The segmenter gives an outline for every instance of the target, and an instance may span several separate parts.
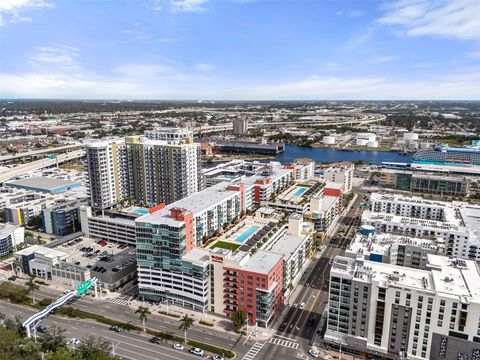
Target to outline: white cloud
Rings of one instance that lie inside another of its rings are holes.
[[[177,12],[202,12],[206,10],[203,6],[208,0],[171,0],[171,3],[172,11]]]
[[[476,0],[448,0],[444,1],[438,0],[434,1],[428,0],[398,0],[383,7],[384,14],[379,20],[380,24],[396,26],[400,29],[400,34],[408,36],[433,36],[445,38],[451,38],[463,40],[480,40],[480,1]]]
[[[344,16],[352,18],[362,16],[363,14],[363,12],[359,10],[355,9],[354,10],[344,11],[337,11],[336,14],[338,16]]]
[[[208,72],[213,70],[217,67],[215,65],[211,64],[201,63],[197,63],[199,64],[195,64],[195,68],[199,70],[204,72]]]
[[[375,27],[370,25],[368,25],[352,36],[339,47],[340,51],[345,52],[350,52],[356,49],[366,42],[373,36],[375,31]]]
[[[161,64],[125,64],[112,69],[117,73],[125,77],[130,78],[167,78],[177,80],[185,80],[189,77],[182,72],[177,68],[169,65]]]
[[[65,45],[61,45],[57,46],[36,47],[35,52],[31,57],[29,61],[34,62],[52,64],[56,64],[68,66],[74,64],[78,56],[78,49],[74,47]]]
[[[27,21],[28,22],[32,20],[31,18],[21,14],[24,12],[31,9],[40,8],[53,7],[53,5],[43,0],[0,0],[0,26],[4,25],[7,23],[23,22]]]
[[[379,64],[384,63],[391,62],[397,59],[395,56],[381,56],[373,58],[367,61],[370,63],[375,64]]]

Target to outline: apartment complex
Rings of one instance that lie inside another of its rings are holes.
[[[422,238],[441,239],[445,240],[445,255],[474,260],[480,260],[480,240],[478,235],[480,228],[480,206],[461,202],[447,202],[427,200],[419,197],[413,197],[390,194],[381,194],[375,193],[371,195],[371,210],[364,211],[362,215],[362,224],[373,226],[377,232],[400,234]]]
[[[344,192],[349,194],[352,190],[353,186],[353,175],[354,167],[353,163],[345,162],[333,163],[329,168],[324,170],[323,175],[325,181],[335,183],[344,183]]]
[[[98,209],[105,209],[117,205],[122,199],[129,198],[140,204],[147,206],[152,206],[162,203],[168,204],[186,197],[202,189],[203,185],[200,166],[200,149],[198,145],[193,143],[192,132],[187,130],[166,128],[147,132],[147,137],[135,136],[128,136],[124,140],[106,141],[87,145],[87,156],[91,203],[92,207]]]
[[[478,356],[480,347],[480,278],[478,265],[474,261],[451,259],[444,256],[427,254],[426,270],[422,270],[362,259],[336,256],[331,267],[327,328],[324,340],[359,352],[392,359],[474,359]]]
[[[468,178],[460,176],[434,175],[427,173],[409,171],[392,169],[382,169],[378,177],[380,185],[390,188],[398,190],[427,193],[433,193],[441,195],[466,195],[468,191],[468,187],[469,183]]]
[[[236,118],[238,119],[234,119],[232,123],[233,129],[233,134],[235,135],[242,136],[248,133],[248,119],[244,118]]]

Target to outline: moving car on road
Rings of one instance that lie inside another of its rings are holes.
[[[177,350],[184,350],[184,346],[178,343],[177,343],[173,345],[173,348]]]
[[[67,340],[67,345],[79,345],[80,343],[80,341],[76,338],[71,338]]]
[[[200,356],[204,357],[204,351],[198,348],[192,348],[190,351],[190,353]]]
[[[315,350],[311,349],[308,352],[312,357],[317,358],[319,357],[319,352]]]
[[[154,337],[149,340],[151,343],[160,344],[161,342],[160,338],[156,337]]]
[[[303,302],[299,305],[299,309],[302,310],[304,310],[305,306],[305,303]]]

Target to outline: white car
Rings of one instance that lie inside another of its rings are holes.
[[[70,293],[73,291],[69,289],[65,290],[64,293],[65,295]]]
[[[177,350],[184,350],[184,346],[178,343],[177,343],[173,345],[173,348]]]
[[[224,360],[224,358],[222,356],[218,355],[213,355],[212,360]]]
[[[70,338],[69,340],[68,338],[67,344],[72,345],[79,345],[80,343],[80,341],[76,338]]]
[[[308,352],[312,357],[317,358],[319,357],[319,352],[315,350],[311,349]]]
[[[305,303],[303,302],[299,305],[299,309],[302,310],[305,308]]]
[[[196,355],[201,356],[203,357],[204,355],[204,351],[202,349],[196,348],[192,348],[190,351],[191,353]]]

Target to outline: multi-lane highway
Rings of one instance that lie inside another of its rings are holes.
[[[55,159],[46,158],[19,165],[12,167],[7,170],[3,171],[0,175],[0,184],[17,176],[25,174],[29,172],[34,171],[68,161],[80,158],[85,156],[85,150],[78,150],[63,154],[57,155]]]
[[[254,341],[250,340],[244,345],[244,339],[239,335],[229,332],[216,330],[216,329],[198,325],[194,325],[188,332],[188,338],[191,339],[234,351],[241,358],[249,349],[253,345]],[[123,322],[141,326],[138,315],[134,313],[136,309],[120,304],[84,297],[86,298],[77,298],[71,306],[78,308],[82,310],[108,317]],[[179,320],[152,313],[148,316],[147,327],[166,333],[168,333],[183,337],[183,331],[179,329]],[[61,292],[50,289],[42,286],[40,290],[35,292],[36,298],[56,298],[61,296]],[[77,324],[77,320],[74,321],[70,320],[70,323]],[[129,356],[132,360],[138,358]],[[0,305],[5,305],[5,303],[0,302]],[[137,359],[143,360],[142,357]],[[127,337],[127,334],[122,335]]]

